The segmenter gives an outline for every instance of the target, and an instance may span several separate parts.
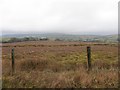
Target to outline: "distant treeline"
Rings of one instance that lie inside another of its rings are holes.
[[[60,41],[74,41],[87,42],[105,42],[103,43],[112,42],[117,42],[120,40],[117,38],[111,38],[109,37],[105,38],[107,37],[101,38],[79,38],[75,39],[77,38],[71,38],[73,39],[69,38],[65,37],[67,38],[63,37],[56,37],[52,38],[48,37],[50,38],[46,37],[24,37],[20,38],[16,37],[12,37],[10,38],[2,38],[2,40],[0,42],[5,43],[19,42],[28,41],[45,41],[49,40]]]
[[[13,37],[13,38],[8,39],[10,40],[2,40],[2,43],[8,43],[17,42],[30,41],[45,41],[50,40],[46,37],[40,37],[42,38],[33,37],[28,37],[20,38]]]

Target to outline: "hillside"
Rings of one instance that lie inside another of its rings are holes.
[[[3,35],[1,40],[0,38],[0,42],[3,41],[3,42],[6,41],[6,42],[10,40],[10,39],[14,37],[17,38],[23,38],[27,37],[38,38],[38,39],[42,37],[45,37],[49,39],[50,40],[54,40],[69,41],[77,41],[92,42],[117,42],[118,40],[118,35],[74,35],[66,34],[52,33],[46,33],[44,34],[15,34]]]

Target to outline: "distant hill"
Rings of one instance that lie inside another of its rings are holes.
[[[34,38],[38,37],[36,38],[46,37],[50,39],[48,40],[57,40],[72,41],[77,41],[92,42],[117,42],[118,40],[118,35],[117,34],[115,35],[72,35],[68,34],[54,33],[47,33],[43,34],[10,34],[2,35],[2,39],[0,39],[0,40],[7,41],[11,38],[13,37],[17,38],[32,37],[36,37]]]

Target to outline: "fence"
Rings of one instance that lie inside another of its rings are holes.
[[[87,48],[87,60],[88,72],[91,68],[91,47],[89,45]],[[15,72],[15,60],[14,55],[15,57],[14,52],[14,47],[11,52],[12,65],[12,76]]]

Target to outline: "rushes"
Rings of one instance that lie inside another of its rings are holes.
[[[85,44],[82,46],[78,46],[74,45],[70,46],[71,45],[63,46],[54,46],[51,44],[49,44],[53,47],[43,46],[45,47],[37,46],[32,46],[30,47],[26,46],[22,47],[18,47],[18,45],[16,45],[15,50],[16,50],[15,57],[15,66],[16,72],[13,76],[9,73],[11,73],[11,66],[10,55],[9,55],[11,48],[9,47],[3,47],[3,54],[2,67],[3,73],[2,71],[3,79],[3,88],[117,88],[118,86],[118,62],[116,58],[118,57],[117,48],[117,47],[105,45],[93,45],[92,48],[91,63],[92,67],[91,71],[87,72],[87,59],[86,48]],[[110,57],[108,57],[109,55],[110,53]],[[30,44],[31,46],[30,42],[28,45]]]
[[[118,75],[117,71],[111,70],[109,69],[111,68],[106,68],[103,62],[99,62],[100,66],[97,67],[103,67],[101,68],[96,69],[92,68],[92,70],[88,73],[86,68],[85,68],[84,64],[79,64],[81,65],[73,70],[72,68],[69,70],[66,69],[66,66],[62,65],[59,61],[59,63],[54,61],[48,60],[26,60],[24,61],[18,62],[16,63],[17,69],[18,70],[14,76],[12,76],[5,72],[10,72],[8,68],[8,70],[3,72],[4,74],[3,83],[3,87],[17,87],[21,88],[25,87],[48,88],[95,88],[95,87],[99,88],[103,87],[101,88],[109,87],[113,88],[118,86],[117,83],[118,78],[117,75]],[[8,63],[6,62],[2,63],[4,64],[4,65]],[[98,65],[95,61],[94,65]],[[7,65],[3,67],[5,68],[6,67],[7,69]],[[15,84],[11,84],[11,82],[13,83]]]

